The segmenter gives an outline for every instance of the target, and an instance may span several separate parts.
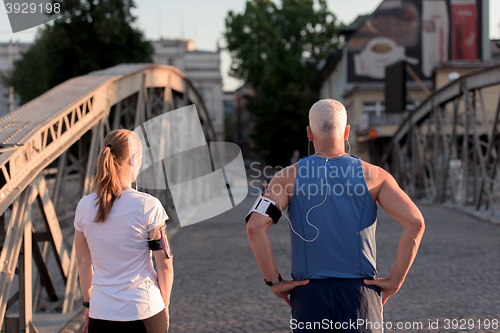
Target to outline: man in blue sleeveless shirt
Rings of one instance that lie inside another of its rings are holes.
[[[292,281],[283,280],[276,267],[267,231],[273,223],[273,219],[265,214],[252,213],[247,221],[247,233],[252,249],[266,281],[273,293],[291,306],[291,317],[290,326],[293,332],[383,332],[382,308],[386,301],[400,289],[416,255],[425,228],[423,217],[419,210],[388,172],[345,152],[344,143],[349,134],[346,110],[340,102],[326,98],[314,104],[309,113],[308,139],[314,143],[315,153],[284,169],[274,176],[263,196],[273,201],[280,212],[288,207],[291,241]],[[377,203],[404,228],[393,268],[388,277],[376,278],[376,255],[375,232],[377,217]]]

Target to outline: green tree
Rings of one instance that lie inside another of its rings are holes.
[[[44,25],[38,29],[34,43],[20,59],[14,63],[14,67],[11,72],[3,76],[3,80],[19,94],[21,103],[26,103],[68,79],[122,63],[132,63],[151,62],[151,56],[154,52],[152,45],[144,37],[141,31],[131,26],[136,19],[131,13],[131,9],[135,7],[134,0],[63,0],[62,4],[65,14],[52,22]]]
[[[281,0],[280,6],[270,0],[248,0],[244,13],[229,12],[226,18],[226,30],[225,35],[227,47],[232,56],[230,75],[243,80],[254,88],[255,95],[246,97],[248,102],[247,107],[255,119],[254,133],[252,137],[257,144],[257,148],[265,153],[267,162],[273,165],[287,165],[293,150],[299,149],[303,155],[307,150],[307,138],[305,128],[308,121],[308,110],[318,97],[317,91],[311,90],[309,86],[317,71],[319,63],[332,52],[339,49],[342,44],[337,35],[343,26],[327,8],[326,0]]]

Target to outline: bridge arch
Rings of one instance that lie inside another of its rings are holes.
[[[478,209],[484,206],[494,215],[494,203],[498,201],[500,192],[499,166],[500,150],[500,66],[496,66],[471,73],[451,82],[431,95],[415,110],[407,118],[394,135],[381,159],[381,165],[393,174],[402,188],[411,196],[418,198],[424,198],[432,202],[442,202],[449,201],[461,205],[473,205]]]
[[[61,226],[72,224],[74,210],[79,199],[92,191],[95,164],[98,152],[102,148],[105,135],[113,129],[122,128],[133,130],[141,124],[163,113],[195,103],[206,141],[215,142],[215,135],[207,109],[193,84],[180,70],[171,66],[147,64],[122,64],[71,79],[59,85],[0,119],[0,228],[2,247],[0,258],[0,327],[3,322],[7,310],[19,301],[19,317],[11,320],[27,331],[35,331],[32,309],[38,309],[42,302],[42,287],[52,302],[45,303],[42,307],[54,309],[61,306],[63,314],[73,311],[75,302],[78,298],[76,257],[71,234],[65,233]],[[55,259],[66,289],[61,292],[57,289],[46,265],[51,253]],[[169,192],[156,190],[155,194],[167,208],[173,208]],[[32,291],[31,283],[32,267],[31,256],[35,263],[38,277]],[[12,288],[16,272],[19,277],[19,290],[15,294]]]

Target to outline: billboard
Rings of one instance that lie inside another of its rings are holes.
[[[451,0],[452,32],[452,53],[453,59],[462,60],[474,60],[478,58],[478,17],[476,2],[476,0]]]
[[[347,43],[348,65],[348,82],[361,82],[380,81],[385,78],[385,66],[404,60],[421,79],[431,79],[432,71],[437,64],[451,60],[473,60],[481,57],[481,28],[480,24],[481,6],[483,0],[385,0],[351,37]]]

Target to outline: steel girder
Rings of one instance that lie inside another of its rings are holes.
[[[425,198],[433,202],[442,202],[449,201],[462,205],[473,205],[478,209],[484,206],[494,215],[494,203],[499,195],[500,182],[497,176],[498,160],[500,153],[499,117],[500,113],[500,65],[466,75],[450,83],[427,98],[416,110],[411,113],[392,138],[381,160],[381,165],[393,174],[400,185],[409,195],[418,198]]]
[[[62,307],[62,313],[73,311],[75,301],[80,297],[77,281],[78,276],[72,232],[63,235],[61,225],[71,225],[78,199],[92,191],[97,157],[107,133],[113,129],[124,128],[131,130],[160,114],[190,104],[195,104],[207,142],[213,142],[215,138],[209,115],[200,96],[190,81],[181,71],[171,66],[144,64],[124,64],[69,80],[0,119],[0,217],[5,226],[0,232],[3,239],[0,261],[0,327],[5,318],[6,310],[19,300],[19,315],[15,326],[24,332],[36,332],[31,315],[41,307],[51,310]],[[58,294],[48,270],[47,263],[51,252],[55,258],[62,279],[66,285],[64,295]],[[168,207],[173,207],[168,191],[161,193],[155,189],[155,195]],[[32,291],[31,256],[35,262],[38,276]],[[19,277],[19,291],[14,294],[11,288],[15,272]],[[43,289],[48,294],[48,301],[41,297]]]

